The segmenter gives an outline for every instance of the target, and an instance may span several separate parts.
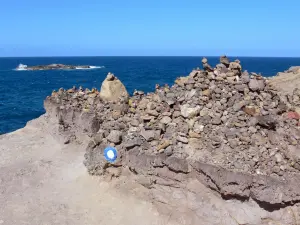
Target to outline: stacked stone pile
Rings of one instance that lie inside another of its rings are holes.
[[[219,192],[225,195],[252,197],[258,200],[272,204],[285,204],[299,198],[300,194],[286,181],[291,175],[300,175],[300,134],[299,123],[300,89],[295,89],[292,95],[286,96],[281,95],[260,75],[243,71],[239,59],[231,63],[226,56],[222,56],[218,65],[214,68],[209,65],[207,59],[203,58],[202,62],[204,70],[194,70],[186,77],[177,78],[173,87],[156,85],[155,92],[146,94],[141,91],[135,91],[133,96],[129,97],[124,86],[113,74],[109,74],[103,84],[100,93],[95,89],[87,90],[73,88],[69,90],[61,89],[46,99],[45,106],[47,112],[58,119],[62,132],[75,137],[83,133],[88,134],[91,138],[85,157],[85,164],[90,174],[97,175],[108,173],[119,174],[121,168],[128,167],[133,173],[141,175],[142,183],[148,186],[152,183],[173,184],[192,175],[195,170],[216,182],[217,173],[212,173],[216,168],[220,168],[228,173],[240,174],[244,179],[235,180],[234,176],[224,176],[218,179],[233,179],[237,186],[224,190],[224,186],[230,186],[229,181],[220,182],[217,188]],[[279,200],[271,200],[276,191],[271,188],[262,196],[258,196],[259,188],[252,191],[254,181],[248,177],[254,177],[258,176],[263,179],[267,187],[273,187],[270,183],[276,185],[280,184],[283,191],[288,184],[294,199],[285,196]],[[108,146],[114,146],[118,152],[118,160],[114,163],[108,163],[103,156],[103,149]]]

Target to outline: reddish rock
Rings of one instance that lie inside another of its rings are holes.
[[[288,111],[287,116],[289,119],[294,119],[299,120],[300,119],[300,115],[296,112],[289,112]]]
[[[258,115],[259,113],[259,109],[255,107],[251,106],[245,106],[243,109],[243,111],[249,115],[254,116]]]

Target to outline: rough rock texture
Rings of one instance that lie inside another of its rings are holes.
[[[144,188],[130,180],[128,176],[118,179],[110,180],[103,177],[90,177],[82,163],[85,150],[84,146],[72,143],[65,145],[55,139],[52,132],[57,132],[55,128],[57,124],[52,124],[44,114],[39,118],[30,122],[23,128],[11,133],[0,136],[0,224],[5,225],[100,225],[141,225],[141,220],[143,225],[181,224],[176,222],[174,217],[161,215],[150,201],[141,196]],[[109,167],[108,171],[118,177],[118,172]]]
[[[291,95],[295,87],[296,87],[300,88],[300,67],[298,66],[294,66],[283,72],[280,72],[275,76],[268,80],[268,82],[274,86],[280,91],[285,94],[289,94]]]
[[[136,180],[148,188],[164,185],[170,187],[181,187],[182,183],[189,179],[196,179],[218,193],[225,199],[236,199],[256,202],[261,207],[270,211],[296,204],[300,197],[300,190],[297,185],[300,179],[300,136],[298,107],[300,96],[300,92],[297,88],[290,95],[283,95],[262,76],[243,71],[239,59],[231,63],[227,57],[223,56],[215,68],[210,67],[206,58],[202,60],[204,70],[194,70],[186,77],[179,77],[173,86],[156,87],[156,92],[147,94],[137,91],[129,99],[121,98],[114,103],[106,100],[97,90],[81,90],[71,89],[66,91],[62,89],[52,94],[45,102],[46,111],[60,123],[62,133],[71,134],[76,137],[81,133],[87,134],[91,139],[86,151],[84,163],[91,175],[104,175],[110,172],[110,168],[128,169],[141,179]],[[118,160],[112,164],[104,160],[103,153],[104,148],[110,145],[118,149]],[[105,82],[113,78],[109,74]],[[255,224],[264,224],[262,220]]]
[[[121,98],[126,98],[128,97],[128,93],[125,87],[119,79],[113,75],[114,74],[109,73],[106,78],[102,84],[100,93],[100,97],[105,100],[110,101],[118,101],[120,97]]]

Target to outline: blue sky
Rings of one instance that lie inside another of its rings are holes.
[[[299,14],[300,0],[246,0],[160,0],[53,0],[49,1],[37,0],[0,0],[0,56],[28,56],[119,55],[216,55],[224,54],[242,56],[300,56],[300,19]]]

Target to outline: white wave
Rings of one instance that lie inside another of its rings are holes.
[[[86,70],[99,69],[106,68],[103,66],[89,66],[89,68],[84,68],[78,67],[74,68],[77,70]],[[27,70],[27,65],[20,64],[16,69],[12,69],[14,70],[17,71],[27,71],[28,69]],[[64,70],[73,70],[71,69],[61,69]],[[45,69],[41,69],[39,70],[43,70]],[[45,70],[47,70],[46,68]]]
[[[17,68],[13,70],[17,71],[27,71],[27,69],[25,68]]]
[[[85,70],[96,69],[100,69],[105,67],[103,66],[89,66],[89,68],[86,68],[76,67],[77,70]]]
[[[27,65],[21,64],[19,64],[17,68],[14,70],[18,71],[22,71],[27,70]]]

